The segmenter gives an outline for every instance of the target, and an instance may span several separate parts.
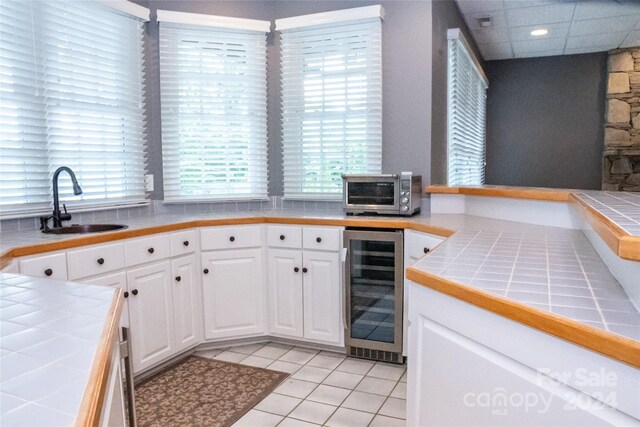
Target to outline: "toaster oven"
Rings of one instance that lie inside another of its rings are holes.
[[[399,174],[355,175],[343,174],[343,207],[345,212],[350,215],[369,214],[398,215],[409,216],[419,212],[421,207],[422,183],[421,176],[406,172]]]

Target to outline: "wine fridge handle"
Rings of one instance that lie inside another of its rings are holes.
[[[349,279],[347,276],[347,271],[346,264],[348,252],[348,248],[344,247],[341,252],[342,271],[343,281],[343,295],[344,301],[342,305],[343,328],[346,330],[348,329],[347,318],[347,280]]]

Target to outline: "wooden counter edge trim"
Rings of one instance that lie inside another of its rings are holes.
[[[12,248],[0,256],[0,268],[4,268],[14,258],[67,249],[109,242],[131,238],[198,227],[271,223],[282,224],[311,225],[344,226],[379,228],[395,228],[409,229],[445,237],[451,236],[456,232],[450,229],[412,221],[408,219],[387,220],[372,218],[297,218],[270,216],[257,216],[253,217],[191,220],[169,224],[157,225],[108,233],[104,233],[61,240],[53,242],[40,243]]]
[[[585,348],[602,354],[640,369],[640,343],[633,340],[591,327],[555,314],[538,309],[486,292],[479,290],[409,267],[406,271],[407,278],[419,284],[464,301],[502,316],[550,334]]]
[[[572,193],[571,201],[580,207],[586,219],[596,232],[611,249],[615,254],[624,259],[635,261],[640,261],[640,237],[631,235],[622,228],[586,202],[576,195]]]
[[[435,194],[457,194],[478,196],[511,198],[535,200],[559,202],[567,202],[572,193],[571,190],[537,188],[533,187],[502,187],[498,186],[476,187],[452,187],[432,185],[425,188],[425,192]]]
[[[114,351],[113,344],[119,342],[118,337],[121,311],[124,304],[121,289],[115,289],[108,315],[91,368],[89,379],[79,409],[75,424],[78,427],[99,426],[103,407],[105,401],[110,372],[113,363],[119,363],[119,360],[113,361]]]

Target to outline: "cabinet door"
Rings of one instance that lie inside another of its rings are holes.
[[[174,331],[172,285],[171,269],[170,260],[127,271],[131,333],[132,356],[134,372],[137,373],[171,356],[174,352]]]
[[[264,332],[263,319],[263,278],[261,249],[243,249],[239,250],[214,251],[202,254],[204,319],[206,339],[214,339],[226,337],[238,337],[244,335],[258,334]]]
[[[115,287],[125,291],[127,290],[126,281],[126,273],[124,271],[105,275],[96,276],[80,280],[79,282],[87,284],[104,286]],[[121,316],[120,326],[125,327],[129,327],[128,298],[125,298],[125,305],[123,308]]]
[[[173,294],[176,346],[175,351],[177,352],[194,345],[198,343],[198,335],[197,285],[199,277],[197,270],[197,259],[195,255],[189,255],[172,260]]]
[[[339,253],[335,252],[303,251],[303,265],[306,270],[303,274],[304,314],[304,338],[323,341],[341,345],[344,337],[343,324],[343,309],[341,275]]]
[[[270,333],[294,337],[303,337],[303,310],[302,251],[298,249],[270,249],[268,255],[268,295],[269,325]]]

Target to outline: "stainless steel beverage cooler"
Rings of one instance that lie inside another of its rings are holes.
[[[346,229],[344,236],[344,245],[347,251],[345,267],[345,324],[346,330],[345,343],[348,356],[358,357],[396,363],[403,363],[402,351],[403,291],[403,230],[392,230]]]

